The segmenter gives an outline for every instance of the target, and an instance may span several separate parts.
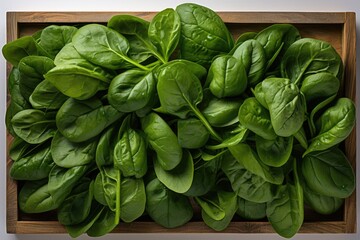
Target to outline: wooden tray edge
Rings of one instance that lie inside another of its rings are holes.
[[[351,79],[349,86],[344,87],[347,90],[346,95],[355,101],[356,91],[356,67],[355,63],[356,57],[356,42],[355,19],[356,17],[354,12],[219,12],[219,15],[228,23],[276,23],[278,22],[300,24],[343,24],[343,43],[348,43],[343,45],[343,58],[346,63],[344,73],[347,79]],[[17,38],[18,34],[18,24],[23,23],[54,23],[87,22],[106,22],[109,18],[109,14],[124,14],[128,13],[149,20],[157,13],[153,12],[45,12],[7,12],[7,42],[11,41]],[[17,184],[9,176],[9,170],[11,165],[11,161],[7,155],[7,233],[46,233],[66,233],[65,228],[56,222],[24,221],[18,221],[17,196]],[[345,202],[344,221],[316,222],[315,227],[313,222],[305,222],[299,232],[312,233],[356,233],[356,196],[355,192]],[[224,232],[237,233],[268,233],[273,232],[268,222],[235,222],[238,226],[231,226]],[[356,131],[354,129],[346,141],[345,146],[346,152],[354,153],[349,158],[355,170],[356,168],[356,148],[351,150],[351,144],[346,143],[356,143]],[[166,229],[158,232],[198,232],[198,230],[183,230],[179,231]],[[147,226],[151,226],[151,232],[157,232],[156,224],[152,223],[146,223]],[[132,233],[129,229],[123,230],[120,225],[114,232],[123,232]],[[256,230],[248,231],[238,229],[245,226],[261,230]],[[47,225],[54,227],[47,231],[42,229]],[[7,75],[12,67],[7,63]],[[11,143],[7,132],[7,146]],[[142,222],[134,223],[140,225],[135,228],[141,228]],[[204,223],[191,222],[195,226]],[[134,231],[134,233],[142,233],[148,231]],[[259,19],[258,14],[264,15]],[[213,232],[211,229],[204,232]],[[233,231],[233,227],[237,229],[237,231]],[[53,16],[45,16],[49,14]]]

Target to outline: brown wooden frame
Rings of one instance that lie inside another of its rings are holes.
[[[305,36],[324,38],[328,41],[333,42],[335,48],[342,56],[345,68],[344,80],[342,84],[343,94],[355,101],[356,83],[356,68],[355,61],[356,47],[355,12],[345,12],[322,13],[314,12],[310,13],[298,12],[220,12],[219,14],[227,24],[234,35],[238,35],[243,31],[254,29],[275,23],[290,23],[296,25]],[[7,41],[9,42],[23,35],[30,34],[41,27],[52,24],[73,24],[93,22],[104,23],[108,21],[112,15],[121,14],[118,12],[7,12]],[[7,233],[66,233],[65,228],[56,221],[52,220],[48,221],[40,219],[22,218],[17,205],[18,184],[9,177],[9,170],[12,162],[7,155]],[[313,219],[305,222],[299,232],[306,233],[356,233],[356,198],[355,193],[345,201],[344,209],[337,220],[319,220]],[[138,221],[128,224],[121,223],[113,232],[121,233],[178,233],[204,233],[215,232],[200,221],[192,221],[182,227],[174,229],[166,229],[150,221]],[[232,233],[269,233],[273,231],[269,223],[264,221],[235,221],[223,232]],[[356,168],[356,134],[355,128],[344,144],[345,152],[355,170]],[[149,12],[133,12],[127,13],[151,20],[155,13]],[[7,147],[13,139],[7,133]],[[8,63],[8,75],[11,67]]]

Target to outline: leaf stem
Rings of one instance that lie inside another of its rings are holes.
[[[215,131],[211,126],[204,116],[202,114],[195,106],[189,105],[190,106],[192,110],[199,119],[204,125],[212,136],[218,141],[220,142],[224,141],[222,139]]]

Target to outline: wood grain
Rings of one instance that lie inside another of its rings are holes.
[[[258,31],[273,23],[290,23],[295,25],[299,30],[302,36],[316,38],[329,42],[342,57],[344,64],[344,79],[341,84],[341,94],[350,98],[355,102],[356,92],[356,68],[355,61],[356,47],[355,14],[346,12],[327,13],[275,12],[220,12],[219,14],[235,37],[246,31]],[[149,20],[154,16],[155,12],[28,12],[8,12],[7,17],[7,42],[11,41],[19,37],[30,34],[51,24],[79,24],[92,22],[105,23],[114,15],[121,14],[131,14]],[[9,170],[12,162],[7,155],[7,232],[23,234],[34,233],[38,234],[47,233],[66,233],[65,228],[57,222],[54,213],[35,215],[26,214],[19,212],[17,200],[18,188],[17,183],[9,178]],[[307,210],[305,222],[299,231],[303,233],[352,233],[356,231],[356,202],[355,193],[345,201],[344,208],[330,216],[321,216]],[[193,220],[180,228],[172,229],[166,229],[148,220],[140,220],[129,224],[121,223],[113,232],[118,233],[216,233],[199,220],[201,216],[195,216]],[[273,233],[273,230],[268,222],[260,221],[253,221],[247,222],[236,218],[224,232],[229,233]],[[356,133],[355,129],[346,140],[344,145],[345,153],[352,165],[356,170]],[[7,146],[13,138],[7,133]],[[7,65],[7,75],[12,67]]]

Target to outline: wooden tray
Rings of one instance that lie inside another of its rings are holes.
[[[355,101],[356,83],[356,70],[355,61],[356,47],[355,12],[319,13],[281,12],[224,12],[219,14],[227,25],[235,37],[245,31],[257,31],[273,23],[291,23],[297,27],[303,37],[311,37],[327,41],[332,44],[341,56],[344,62],[345,70],[344,80],[341,84],[341,93]],[[7,42],[22,36],[31,34],[40,29],[51,24],[77,24],[93,22],[105,23],[114,15],[121,13],[118,12],[7,12]],[[18,210],[17,196],[18,190],[17,183],[9,177],[9,169],[12,162],[7,155],[7,233],[66,233],[65,228],[56,221],[56,215],[50,214],[27,215]],[[306,210],[304,223],[299,232],[306,233],[356,233],[356,201],[355,192],[345,202],[344,207],[335,214],[328,216],[322,216]],[[129,224],[122,223],[113,231],[119,233],[159,233],[163,232],[170,233],[207,233],[214,232],[201,221],[201,217],[197,215],[187,224],[177,229],[166,229],[145,218]],[[231,233],[267,233],[274,232],[270,225],[267,221],[252,221],[248,222],[240,219],[235,219],[224,232]],[[356,169],[356,133],[355,128],[345,142],[344,146],[345,152],[354,169]],[[155,13],[139,12],[126,13],[138,16],[147,20],[151,20]],[[12,137],[7,133],[7,146],[11,143]],[[8,73],[12,66],[8,65]]]

